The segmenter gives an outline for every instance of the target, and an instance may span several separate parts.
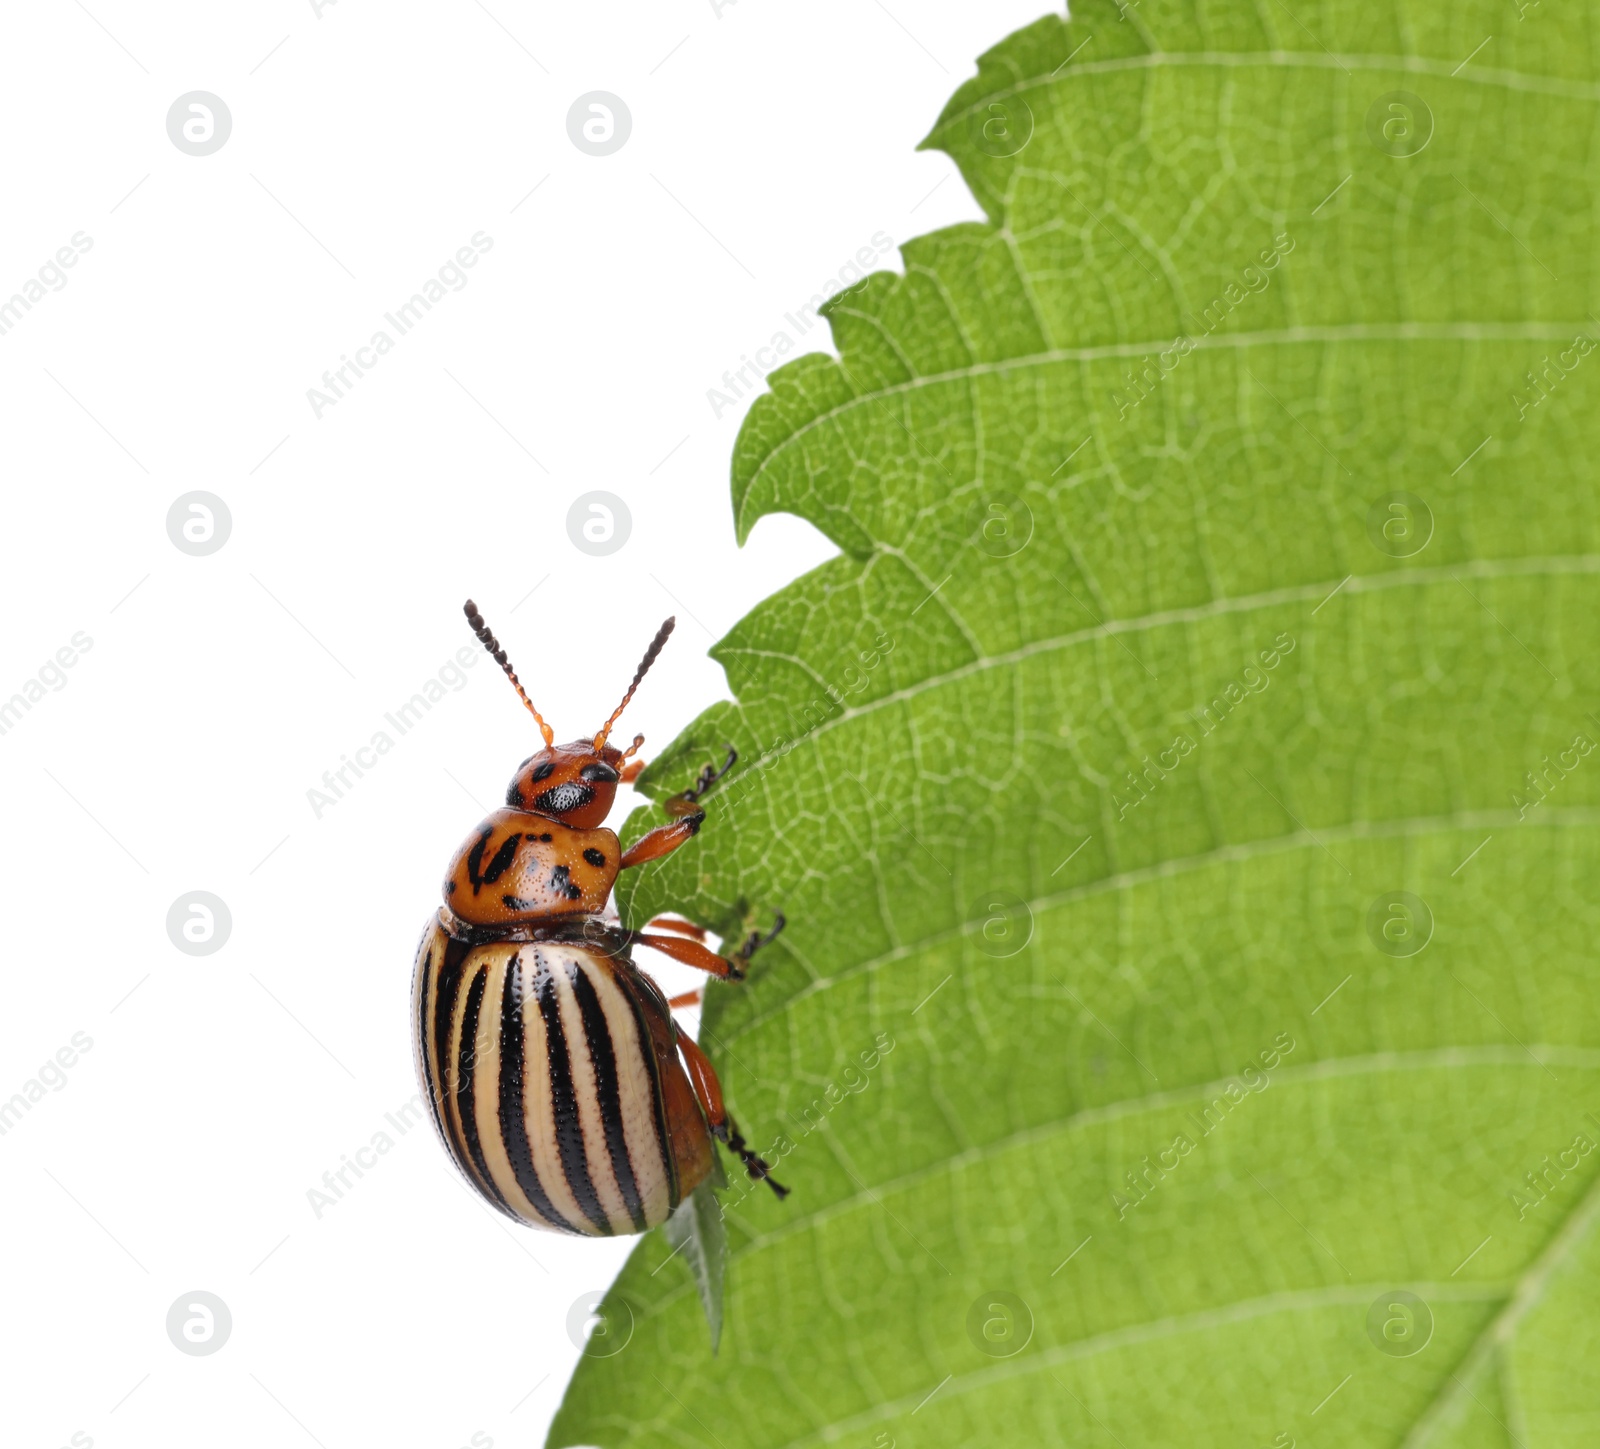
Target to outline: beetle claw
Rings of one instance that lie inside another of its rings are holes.
[[[751,1180],[765,1181],[781,1201],[791,1190],[770,1176],[771,1168],[759,1155],[750,1150],[747,1143],[729,1118],[712,1129],[714,1135],[740,1158]]]
[[[747,963],[757,950],[772,943],[786,926],[786,918],[781,911],[775,911],[775,922],[771,930],[764,934],[759,931],[753,931],[738,951],[736,958]]]

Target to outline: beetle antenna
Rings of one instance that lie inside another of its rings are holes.
[[[630,701],[642,679],[657,657],[675,627],[675,615],[666,619],[647,649],[628,689],[621,702],[598,732],[593,743],[593,750],[597,755],[604,745],[613,726]]]
[[[503,669],[523,703],[537,722],[546,746],[552,746],[554,742],[554,732],[530,700],[504,650],[488,627],[474,602],[470,598],[464,605],[463,611],[469,624],[488,653]]]
[[[640,749],[643,746],[645,738],[643,734],[636,734],[632,743],[623,756],[624,761],[631,759]]]

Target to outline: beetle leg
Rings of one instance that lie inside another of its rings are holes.
[[[786,925],[786,919],[781,911],[775,911],[775,923],[771,930],[765,934],[754,930],[735,954],[735,959],[743,963],[748,963],[756,950],[768,945],[782,932]]]
[[[647,922],[645,929],[658,929],[670,931],[702,941],[706,938],[707,930],[690,922],[672,917],[658,916]]]
[[[679,994],[668,999],[668,1007],[675,1009],[701,1005],[703,1000],[703,990],[697,989],[690,992]]]
[[[663,802],[663,808],[669,815],[684,816],[698,809],[698,801],[705,792],[731,769],[738,759],[736,750],[729,744],[727,758],[720,768],[709,764],[704,767],[691,787]]]
[[[701,943],[674,935],[658,935],[635,932],[630,934],[632,941],[659,951],[684,964],[709,973],[721,979],[742,980],[745,975],[743,959],[720,956]]]
[[[712,1134],[739,1157],[751,1180],[764,1180],[781,1200],[790,1190],[772,1178],[770,1166],[758,1155],[750,1150],[724,1105],[719,1081],[711,1064],[692,1038],[674,1023],[677,1044],[685,1062],[693,1089],[705,1115]]]
[[[644,770],[646,763],[643,759],[636,759],[623,767],[619,774],[620,783],[632,784]]]
[[[656,918],[647,924],[681,932],[683,936],[632,933],[631,940],[662,952],[674,959],[723,979],[742,980],[746,977],[748,964],[756,951],[772,942],[786,927],[786,917],[778,910],[773,928],[767,932],[753,931],[738,950],[730,957],[719,956],[703,944],[705,929],[664,918]]]
[[[692,813],[650,830],[622,855],[619,869],[640,865],[667,855],[697,834],[704,819],[704,812],[697,809]]]

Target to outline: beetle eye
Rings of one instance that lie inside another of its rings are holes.
[[[532,773],[531,778],[534,782],[541,781],[553,773],[555,767],[553,761],[545,761],[536,767]]]
[[[605,763],[596,763],[584,766],[579,773],[579,778],[586,781],[610,783],[617,783],[619,779],[617,771]]]

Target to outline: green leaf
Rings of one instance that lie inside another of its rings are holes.
[[[663,1235],[675,1253],[681,1252],[699,1295],[709,1329],[711,1352],[716,1355],[721,1339],[727,1244],[721,1209],[712,1181],[707,1180],[682,1202],[663,1226]],[[726,1187],[725,1177],[719,1185]]]
[[[732,491],[739,536],[778,509],[812,520],[843,552],[754,611],[716,648],[738,702],[712,707],[649,772],[658,799],[737,746],[698,841],[633,882],[629,916],[674,907],[729,934],[789,917],[748,984],[711,990],[702,1034],[745,1135],[780,1161],[786,1202],[746,1183],[725,1200],[731,1258],[722,1354],[706,1351],[693,1281],[657,1235],[643,1240],[618,1282],[640,1315],[626,1354],[580,1365],[550,1441],[613,1446],[1279,1445],[1570,1446],[1600,1442],[1600,972],[1600,650],[1600,355],[1595,355],[1597,46],[1593,6],[1333,0],[1248,5],[1083,0],[1073,24],[1045,18],[987,54],[928,138],[954,158],[988,218],[908,242],[904,275],[873,275],[828,308],[839,360],[809,355],[774,373],[737,440]]]

